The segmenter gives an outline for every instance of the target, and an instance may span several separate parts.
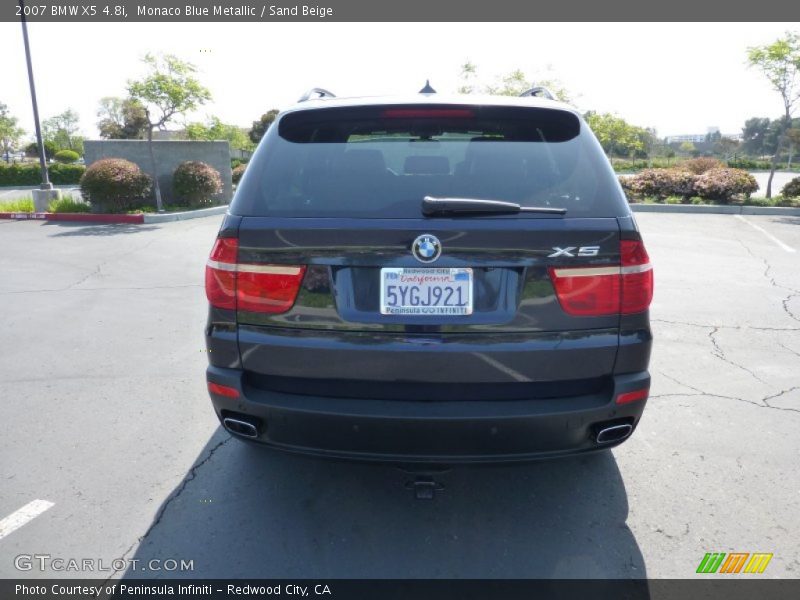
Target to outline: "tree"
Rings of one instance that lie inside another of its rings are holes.
[[[568,103],[572,102],[571,94],[558,79],[552,76],[550,66],[544,71],[549,75],[544,78],[545,73],[540,73],[541,77],[535,78],[528,77],[524,71],[517,69],[495,78],[492,83],[479,83],[477,67],[472,61],[468,61],[461,66],[459,77],[461,83],[457,89],[458,93],[465,94],[479,93],[493,95],[518,96],[535,86],[548,88],[557,100]]]
[[[762,118],[754,117],[746,120],[742,132],[742,151],[746,154],[757,157],[764,154],[764,143],[770,124],[770,118]]]
[[[585,120],[594,133],[603,149],[609,158],[615,155],[634,158],[638,156],[649,156],[656,142],[654,130],[643,128],[629,124],[625,120],[610,113],[597,113],[590,111],[584,115]]]
[[[476,83],[477,85],[477,66],[469,60],[461,66],[461,71],[459,77],[461,81],[461,85],[457,89],[458,94],[468,94],[477,92]]]
[[[10,151],[14,150],[20,139],[24,134],[24,130],[18,126],[18,118],[11,116],[6,104],[0,102],[0,150],[5,157]]]
[[[728,162],[738,149],[739,149],[740,143],[732,138],[722,137],[714,144],[714,152],[718,155],[722,157],[725,162]]]
[[[191,140],[206,140],[210,141],[219,140],[227,140],[233,149],[250,151],[254,148],[254,144],[250,139],[243,129],[235,125],[222,123],[218,117],[212,116],[206,123],[196,122],[185,125],[186,136]]]
[[[679,147],[679,151],[689,154],[693,154],[696,152],[696,148],[694,144],[690,141],[686,141],[681,143]]]
[[[45,155],[46,160],[53,158],[57,151],[57,150],[52,142],[44,140],[43,143]],[[38,157],[39,153],[39,147],[37,142],[32,142],[25,147],[25,154],[30,157]]]
[[[254,121],[252,127],[248,133],[248,135],[253,144],[258,144],[266,132],[269,127],[274,121],[279,113],[278,109],[271,109],[262,115],[258,121]]]
[[[148,123],[145,107],[138,101],[132,98],[105,97],[100,100],[100,107],[96,115],[101,119],[97,124],[101,137],[107,139],[143,139],[146,135]]]
[[[781,148],[786,142],[786,132],[791,126],[792,116],[800,97],[800,35],[788,31],[785,36],[770,44],[748,48],[748,62],[751,67],[758,68],[767,79],[774,90],[780,94],[783,105],[783,124],[782,133],[778,139],[777,147],[772,157],[770,173],[767,184],[766,197],[771,199],[772,183]]]
[[[163,212],[163,205],[153,147],[152,135],[154,129],[165,129],[166,124],[179,115],[185,115],[211,99],[211,93],[195,78],[196,68],[193,64],[181,60],[172,54],[157,56],[148,53],[143,59],[150,72],[141,80],[128,82],[128,92],[130,97],[143,105],[147,120],[146,131],[152,170],[157,209]]]
[[[786,135],[789,148],[789,152],[787,164],[787,169],[791,168],[791,164],[793,157],[797,150],[800,146],[800,128],[794,127],[786,131]]]
[[[77,135],[80,128],[80,121],[79,114],[69,107],[67,110],[42,122],[42,134],[44,139],[53,143],[57,150],[62,150],[66,149],[76,151],[81,155],[83,151],[83,138]]]

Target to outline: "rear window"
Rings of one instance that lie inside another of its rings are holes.
[[[246,216],[420,218],[420,203],[425,196],[505,200],[527,205],[566,208],[568,217],[622,216],[627,213],[626,202],[616,179],[595,138],[575,114],[560,109],[437,105],[381,106],[314,109],[287,113],[271,129],[255,154],[238,189],[230,212]]]

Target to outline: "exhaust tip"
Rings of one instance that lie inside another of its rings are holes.
[[[258,438],[258,430],[255,424],[243,420],[227,417],[222,421],[225,428],[232,433],[249,438]]]
[[[607,444],[623,440],[631,434],[633,427],[629,424],[620,424],[615,426],[605,427],[599,430],[596,436],[596,442],[599,444]]]

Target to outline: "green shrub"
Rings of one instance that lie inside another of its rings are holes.
[[[689,197],[693,194],[695,177],[692,173],[678,169],[665,169],[656,168],[652,169],[645,169],[632,176],[620,178],[621,184],[627,193],[637,198],[651,196],[661,199],[671,196]]]
[[[54,213],[83,213],[90,212],[91,208],[89,204],[80,200],[76,199],[70,195],[63,195],[60,199],[51,201],[48,206],[48,211]]]
[[[97,161],[88,167],[80,180],[80,186],[83,197],[87,199],[94,210],[102,212],[122,212],[137,208],[146,202],[150,197],[152,182],[150,177],[146,174],[135,164],[126,160],[117,158],[105,158]]]
[[[0,186],[34,186],[41,183],[41,172],[38,164],[33,165],[13,164],[8,165],[4,164],[0,164]]]
[[[691,159],[684,162],[680,165],[683,169],[687,170],[696,175],[699,175],[715,168],[721,168],[725,166],[722,162],[714,158],[708,157],[700,157]]]
[[[246,167],[246,162],[235,167],[232,171],[232,181],[235,185],[239,183],[245,171]]]
[[[791,197],[777,196],[775,199],[775,205],[785,207],[800,207],[800,197]]]
[[[693,196],[689,199],[689,203],[693,205],[701,205],[708,204],[708,202],[702,198],[698,196]]]
[[[85,165],[69,164],[53,164],[48,167],[48,170],[51,182],[58,185],[63,185],[78,184],[86,169]]]
[[[664,203],[667,204],[679,204],[686,203],[683,201],[685,201],[684,197],[678,196],[668,196],[667,198],[666,196]]]
[[[696,194],[703,198],[714,200],[727,205],[736,197],[746,199],[759,188],[754,177],[744,170],[727,168],[716,168],[708,171],[697,177],[694,186]]]
[[[241,165],[245,165],[248,163],[248,159],[236,158],[232,158],[231,161],[231,168],[234,169]]]
[[[54,158],[58,163],[69,164],[76,162],[81,156],[76,152],[71,150],[65,149],[57,152],[54,156]]]
[[[781,195],[785,197],[791,198],[795,198],[800,197],[800,177],[796,177],[791,180],[785,184],[781,191]]]
[[[187,201],[190,206],[195,207],[214,204],[213,196],[222,192],[223,186],[219,172],[208,164],[198,161],[188,161],[180,164],[176,169],[173,175],[173,189],[176,197]]]
[[[738,159],[728,161],[728,167],[749,170],[771,170],[771,165],[770,161],[758,160],[746,158],[736,158]],[[787,167],[785,163],[779,163],[776,167],[779,169]]]
[[[32,213],[34,210],[34,206],[32,197],[28,197],[15,200],[4,201],[0,202],[0,212],[23,213]]]
[[[41,183],[41,173],[39,163],[33,164],[0,164],[0,186],[34,186]],[[48,167],[50,179],[52,183],[60,185],[77,184],[86,168],[82,165],[53,164]]]

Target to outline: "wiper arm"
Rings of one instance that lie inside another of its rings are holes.
[[[516,214],[521,212],[564,215],[568,211],[564,208],[546,207],[528,207],[512,202],[497,200],[462,198],[441,198],[425,196],[422,202],[422,212],[425,216],[448,215],[495,214]]]

